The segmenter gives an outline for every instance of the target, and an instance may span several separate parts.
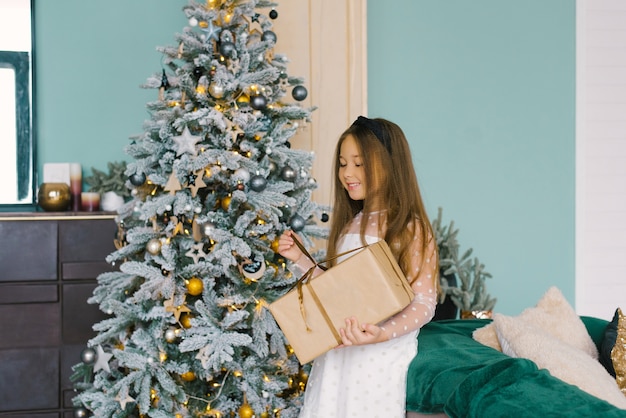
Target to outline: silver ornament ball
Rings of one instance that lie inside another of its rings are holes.
[[[226,42],[222,42],[219,49],[221,54],[230,59],[235,51],[235,44],[231,42],[225,41]]]
[[[217,99],[223,98],[224,94],[224,88],[213,81],[209,86],[209,92],[211,96]]]
[[[286,181],[291,181],[291,182],[295,181],[296,177],[296,172],[293,168],[289,166],[285,166],[281,171],[281,178]]]
[[[276,43],[277,39],[277,38],[276,34],[272,31],[268,31],[270,30],[263,32],[262,37],[261,36],[262,41],[267,41],[271,42]]]
[[[291,220],[290,223],[291,228],[296,232],[300,231],[304,228],[305,224],[305,220],[299,215],[294,215]]]
[[[295,100],[300,101],[301,101],[305,100],[308,94],[307,90],[304,86],[298,85],[293,88],[292,92],[292,96]]]
[[[267,180],[261,175],[256,175],[251,178],[250,183],[250,187],[253,191],[257,192],[261,192],[266,189],[267,184]]]
[[[158,255],[161,249],[161,242],[158,238],[154,238],[149,240],[146,246],[147,251],[151,254],[154,255]]]
[[[175,328],[171,327],[165,331],[164,337],[166,341],[166,342],[171,343],[175,341],[177,337]]]
[[[95,362],[96,358],[96,353],[94,349],[90,348],[85,348],[81,353],[81,360],[86,364],[91,364]]]
[[[210,222],[205,222],[207,223],[202,224],[202,232],[205,237],[210,238],[214,234],[215,230],[215,226],[214,224]]]
[[[143,173],[135,173],[130,176],[129,179],[132,185],[136,186],[140,186],[144,184],[146,180],[146,175]]]
[[[255,110],[263,110],[266,108],[267,104],[267,99],[262,95],[254,95],[250,97],[250,106]]]
[[[238,179],[244,182],[248,182],[248,181],[250,178],[250,174],[246,169],[240,168],[234,172],[234,175],[235,179]]]

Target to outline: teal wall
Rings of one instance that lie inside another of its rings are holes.
[[[368,5],[368,99],[370,116],[381,116],[397,121],[411,141],[413,157],[429,211],[435,217],[439,206],[443,208],[444,221],[454,220],[460,231],[459,240],[463,248],[471,248],[494,277],[488,281],[488,291],[498,298],[497,311],[514,314],[535,303],[550,285],[558,286],[573,305],[575,288],[575,0],[569,0],[399,0],[389,1],[369,0]]]
[[[462,248],[471,248],[494,276],[488,283],[490,292],[498,298],[497,311],[513,315],[536,302],[550,285],[557,285],[573,304],[574,296],[574,200],[575,0],[395,0],[391,1],[369,0],[368,5],[368,41],[369,115],[388,117],[402,126],[411,142],[414,160],[431,216],[442,206],[445,221],[454,220],[459,229]],[[131,135],[141,133],[143,120],[148,119],[144,104],[156,98],[156,91],[139,89],[149,75],[161,69],[161,56],[155,46],[175,44],[174,35],[186,23],[180,8],[187,0],[111,0],[104,2],[77,0],[37,1],[36,6],[37,124],[39,168],[45,162],[81,162],[87,175],[91,167],[104,168],[107,162],[126,159],[123,149]]]
[[[186,21],[182,8],[187,0],[118,0],[96,1],[75,0],[35,1],[35,53],[37,101],[36,105],[38,160],[39,167],[48,162],[78,162],[82,164],[84,175],[91,174],[91,167],[103,169],[109,161],[128,160],[123,149],[129,142],[129,136],[141,133],[144,120],[149,119],[145,103],[157,99],[158,91],[139,88],[153,73],[160,72],[162,55],[156,50],[156,46],[175,45],[174,35],[182,29]]]

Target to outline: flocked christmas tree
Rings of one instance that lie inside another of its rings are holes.
[[[77,389],[75,416],[118,417],[133,416],[168,417],[294,417],[298,414],[308,369],[300,366],[266,306],[289,289],[296,282],[275,250],[279,234],[288,227],[298,231],[310,245],[314,237],[324,237],[327,230],[316,222],[328,215],[310,199],[316,184],[310,175],[313,153],[290,148],[290,139],[310,121],[310,110],[299,105],[308,93],[301,79],[287,75],[286,58],[274,51],[276,35],[272,30],[272,19],[277,18],[276,5],[264,0],[209,0],[205,3],[192,2],[182,8],[190,24],[176,37],[177,45],[162,48],[164,67],[148,80],[146,87],[155,89],[155,101],[147,104],[151,118],[125,151],[132,157],[125,172],[134,198],[119,211],[117,249],[107,260],[119,266],[119,271],[102,274],[91,301],[110,317],[94,326],[97,336],[90,340],[72,377]]]

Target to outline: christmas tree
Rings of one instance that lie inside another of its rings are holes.
[[[310,200],[317,183],[310,175],[313,153],[291,148],[289,140],[310,121],[311,110],[299,104],[308,95],[301,79],[287,75],[287,58],[274,51],[277,36],[272,30],[272,20],[278,18],[276,4],[263,0],[209,0],[205,3],[192,2],[182,8],[190,24],[175,36],[176,46],[162,47],[163,65],[148,81],[145,87],[155,89],[155,100],[147,104],[150,116],[141,135],[133,138],[126,151],[131,158],[125,173],[133,197],[119,212],[116,251],[106,259],[120,270],[102,274],[90,300],[110,317],[94,326],[98,334],[89,342],[72,374],[78,394],[74,397],[75,416],[118,417],[296,417],[299,411],[309,369],[300,365],[266,306],[289,290],[296,281],[276,251],[278,237],[287,227],[299,232],[309,246],[327,233],[316,221],[329,219],[324,209]]]

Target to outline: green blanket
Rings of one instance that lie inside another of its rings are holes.
[[[500,417],[607,417],[626,417],[626,410],[621,410],[577,388],[551,376],[546,369],[539,370],[534,362],[526,359],[511,358],[472,339],[472,331],[487,324],[489,320],[447,320],[430,323],[421,330],[418,339],[418,353],[409,366],[407,381],[407,410],[422,413],[445,413],[451,417],[475,417],[479,418]],[[589,330],[595,341],[597,335],[597,329]]]

